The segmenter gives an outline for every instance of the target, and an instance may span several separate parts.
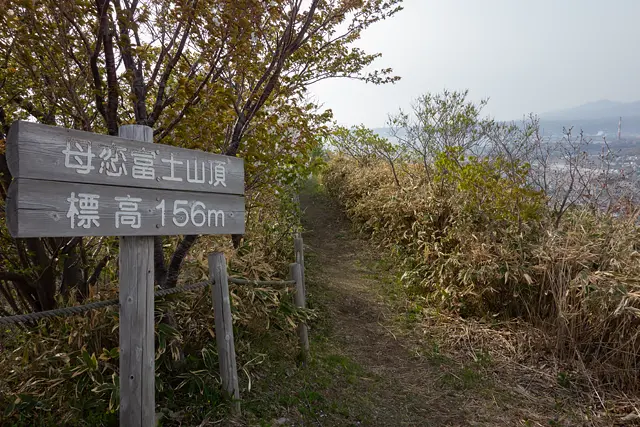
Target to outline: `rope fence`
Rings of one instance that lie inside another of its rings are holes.
[[[20,323],[27,323],[43,319],[55,317],[66,317],[81,314],[92,310],[119,305],[119,299],[112,299],[103,301],[94,302],[81,305],[19,315],[0,317],[0,325],[10,325]],[[296,280],[252,280],[240,278],[229,277],[228,281],[235,284],[261,286],[281,286],[294,285]],[[211,283],[210,281],[203,281],[192,284],[178,287],[157,290],[154,293],[154,298],[159,298],[170,295],[179,293],[186,292],[205,287]]]
[[[196,290],[215,283],[211,290],[215,325],[215,337],[218,351],[222,388],[226,396],[233,401],[234,410],[240,412],[240,401],[237,366],[233,330],[233,320],[229,284],[292,287],[295,306],[302,309],[306,308],[306,293],[304,279],[304,259],[302,238],[297,234],[294,240],[295,263],[290,264],[289,280],[253,280],[237,277],[228,277],[226,261],[223,252],[214,252],[208,256],[209,280],[172,288],[156,290],[153,294],[155,299],[178,293]],[[141,351],[141,354],[155,354],[154,343],[153,307],[144,304],[144,310],[132,311],[129,300],[145,301],[150,292],[144,294],[142,300],[139,294],[132,298],[131,289],[122,288],[123,278],[121,274],[119,298],[93,302],[81,305],[19,315],[0,317],[0,326],[5,325],[28,324],[42,319],[71,316],[106,307],[117,306],[120,313],[120,330],[119,343],[127,343],[128,347],[120,345],[120,405],[121,411],[135,398],[140,399],[139,389],[146,389],[146,396],[154,396],[155,384],[153,375],[144,377],[142,373],[145,369],[152,373],[156,370],[154,358],[142,358],[144,363],[140,364],[132,358],[129,342],[133,340],[132,330],[148,337],[137,341],[136,351]],[[297,326],[302,364],[306,366],[309,359],[309,349],[308,328],[305,320],[300,320]],[[134,324],[134,328],[126,321],[128,316],[137,315],[146,316],[144,324]],[[123,387],[122,378],[137,379],[137,389],[127,382]],[[154,412],[150,410],[151,418],[143,420],[142,425],[152,425]],[[123,354],[128,355],[128,360],[123,359]],[[120,298],[124,300],[120,306]],[[135,362],[129,363],[129,358]],[[136,368],[135,373],[131,366]]]
[[[89,311],[120,304],[118,299],[111,299],[113,300],[108,300],[90,303],[78,306],[67,307],[44,311],[26,314],[3,317],[0,317],[0,325],[10,325],[20,323],[26,323],[46,318],[59,317],[66,317],[83,313]]]
[[[229,276],[228,281],[235,284],[245,285],[266,286],[280,286],[293,285],[297,282],[294,280],[282,280],[278,281],[266,280],[252,280],[240,278],[230,277]]]
[[[77,306],[67,307],[44,311],[20,315],[9,316],[5,317],[0,317],[0,325],[10,325],[20,323],[27,323],[42,319],[56,317],[66,317],[84,313],[95,309],[99,309],[111,306],[115,306],[119,304],[119,299],[110,299],[112,300],[99,301]],[[154,294],[154,298],[158,298],[178,293],[190,291],[209,285],[210,281],[204,281],[193,284],[177,287],[157,290]]]

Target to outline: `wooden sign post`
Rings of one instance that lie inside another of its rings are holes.
[[[13,238],[91,236],[120,236],[120,424],[124,426],[155,426],[155,378],[153,264],[153,236],[184,234],[244,234],[244,167],[242,159],[163,145],[153,145],[153,129],[139,125],[128,125],[120,128],[118,137],[103,135],[19,121],[12,125],[8,134],[6,149],[7,161],[13,180],[9,188],[6,205],[7,226]]]
[[[120,425],[143,426],[149,425],[150,420],[155,426],[155,356],[154,323],[154,249],[153,236],[121,236],[119,248],[119,300],[120,304],[119,321],[119,342],[120,352],[119,356],[120,390]],[[128,125],[119,128],[119,136],[140,141],[153,142],[153,128],[141,125]]]

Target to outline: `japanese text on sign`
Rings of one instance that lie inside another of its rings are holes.
[[[190,224],[197,227],[225,227],[225,214],[223,210],[217,209],[209,209],[202,201],[175,200],[171,206],[173,214],[171,220],[176,227],[184,227]],[[68,209],[66,216],[69,220],[70,229],[81,228],[89,229],[95,227],[100,227],[100,195],[96,194],[78,193],[72,192],[67,199]],[[114,198],[118,207],[114,215],[115,221],[115,228],[130,227],[134,229],[141,228],[143,219],[138,207],[143,200],[140,198],[128,195]],[[155,208],[160,212],[160,223],[157,227],[164,227],[166,223],[167,209],[167,202],[163,198]]]
[[[69,137],[66,142],[66,146],[62,151],[65,157],[64,168],[75,170],[77,174],[85,175],[96,173],[115,178],[131,174],[134,179],[149,180],[183,182],[198,184],[206,183],[214,187],[226,187],[226,162],[217,160],[200,161],[196,158],[181,158],[170,152],[168,158],[165,156],[159,157],[160,151],[156,150],[148,150],[144,148],[127,153],[127,148],[117,147],[115,143],[110,146],[101,146],[96,152],[91,142]],[[157,158],[161,164],[169,165],[169,173],[157,177],[155,168]],[[99,162],[99,166],[93,164]]]

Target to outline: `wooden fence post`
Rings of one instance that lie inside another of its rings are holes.
[[[294,299],[296,307],[305,308],[306,304],[302,278],[302,269],[299,263],[290,264],[290,278],[295,281],[296,291],[295,289]],[[305,322],[300,322],[297,327],[301,350],[302,361],[304,366],[307,365],[309,357],[309,350],[308,329]]]
[[[305,275],[304,252],[304,247],[303,240],[300,233],[296,233],[294,240],[295,262],[299,264],[301,269],[301,276],[303,293],[304,297],[304,301],[306,301],[306,286]]]
[[[236,413],[240,411],[238,376],[237,371],[233,329],[229,292],[226,260],[223,253],[216,252],[209,255],[208,259],[210,279],[213,281],[212,290],[212,296],[214,305],[215,327],[215,331],[219,358],[220,372],[223,390],[234,402],[233,409]]]
[[[135,427],[155,426],[155,368],[154,313],[154,252],[153,237],[149,236],[135,237],[120,237],[119,254],[119,299],[120,305],[119,326],[120,406],[120,425]],[[119,128],[119,136],[133,140],[153,142],[153,129],[147,126],[137,125],[126,125]],[[132,189],[133,196],[136,189]]]

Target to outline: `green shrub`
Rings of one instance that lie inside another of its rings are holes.
[[[35,326],[0,327],[0,425],[33,426],[46,425],[93,426],[118,424],[119,395],[118,314],[115,308],[107,308],[72,317],[43,320]],[[198,425],[208,418],[218,418],[226,413],[227,407],[223,401],[218,373],[211,291],[203,290],[173,295],[156,300],[156,404],[163,417],[162,425]],[[206,255],[213,251],[224,251],[229,261],[229,274],[255,279],[284,278],[293,259],[293,232],[299,228],[298,212],[292,209],[290,194],[263,196],[259,207],[251,211],[244,243],[235,251],[228,238],[210,236],[199,240],[185,260],[180,282],[192,283],[208,278]],[[310,312],[296,309],[293,303],[292,290],[250,286],[236,286],[232,284],[230,290],[232,301],[238,365],[250,377],[252,360],[259,359],[253,352],[252,341],[262,339],[269,331],[275,331],[281,349],[291,349],[293,363],[297,346],[295,327],[300,319],[308,319]],[[117,283],[113,282],[94,290],[94,298],[105,299],[117,298]],[[176,327],[159,321],[168,312],[172,313]]]
[[[636,217],[618,218],[577,207],[568,211],[558,228],[553,214],[546,206],[545,196],[527,185],[527,165],[497,157],[492,159],[462,156],[460,151],[453,150],[437,155],[426,180],[422,164],[399,164],[399,188],[388,165],[381,161],[363,165],[343,156],[333,156],[324,174],[324,182],[328,190],[343,206],[346,212],[363,231],[369,233],[400,261],[405,285],[423,296],[432,307],[465,316],[527,320],[546,331],[554,345],[549,350],[577,367],[588,366],[593,374],[607,384],[635,388],[640,385],[640,343],[638,331],[640,324],[640,257],[639,251],[640,229],[635,223]]]

